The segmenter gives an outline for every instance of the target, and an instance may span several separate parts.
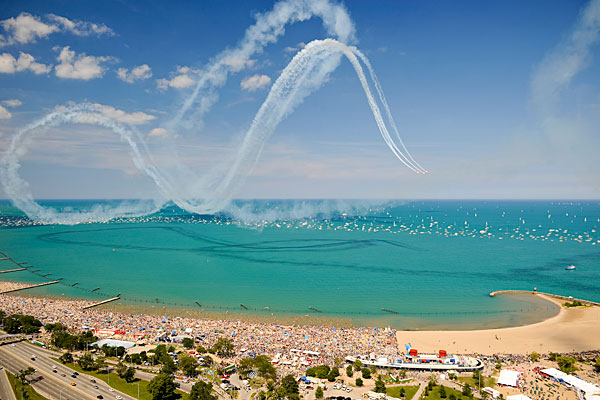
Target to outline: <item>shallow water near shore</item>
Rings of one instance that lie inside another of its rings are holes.
[[[239,202],[254,213],[252,218],[227,215],[191,216],[174,207],[148,217],[73,226],[35,225],[7,203],[0,206],[0,250],[18,262],[27,262],[28,270],[0,275],[3,280],[39,282],[62,278],[61,283],[27,291],[29,295],[51,295],[100,299],[122,294],[121,303],[138,309],[167,307],[208,313],[254,316],[292,321],[296,319],[336,320],[363,326],[389,326],[400,329],[476,329],[515,326],[537,322],[556,314],[558,307],[533,296],[488,296],[491,291],[505,289],[533,289],[600,302],[600,202],[526,202],[478,201],[360,202],[350,207],[333,202],[327,208],[319,201],[305,201],[300,208],[304,214],[312,207],[319,212],[299,215],[297,202],[275,201]],[[88,207],[90,202],[65,201],[51,203],[55,206]],[[0,269],[10,269],[16,266],[6,260],[0,262]],[[564,269],[570,264],[578,266],[573,272]]]

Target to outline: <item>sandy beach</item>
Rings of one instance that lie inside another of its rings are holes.
[[[411,343],[412,347],[422,352],[432,352],[442,349],[452,352],[463,353],[498,354],[498,353],[523,354],[535,351],[540,353],[557,352],[573,352],[600,349],[600,307],[592,306],[569,308],[561,307],[560,312],[555,316],[544,321],[526,326],[496,329],[465,331],[397,331],[397,341],[402,346],[406,343]],[[561,306],[565,302],[540,294],[536,294],[546,300]]]

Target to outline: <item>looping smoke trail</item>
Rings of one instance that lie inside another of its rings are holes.
[[[410,169],[418,173],[427,173],[411,156],[401,139],[378,80],[368,60],[358,49],[333,39],[312,41],[293,58],[273,85],[265,101],[261,106],[244,138],[233,164],[222,177],[202,176],[192,183],[179,184],[165,174],[154,164],[142,138],[133,127],[127,126],[103,114],[99,108],[89,103],[60,108],[21,130],[12,139],[7,153],[0,166],[0,179],[6,193],[30,218],[47,223],[68,224],[108,220],[117,217],[146,215],[157,211],[169,201],[192,213],[213,214],[226,208],[245,174],[252,172],[266,142],[274,132],[279,123],[287,116],[309,95],[320,88],[327,78],[339,65],[342,57],[346,57],[354,68],[365,93],[376,123],[385,142],[397,158]],[[20,157],[25,154],[27,145],[43,128],[65,123],[82,123],[93,124],[110,129],[129,145],[135,166],[151,178],[166,200],[133,203],[114,206],[96,206],[88,211],[60,211],[42,206],[34,200],[28,184],[18,174]],[[313,14],[320,15],[328,26],[346,39],[351,37],[353,29],[343,28],[345,19],[343,9],[330,5],[327,0],[306,1],[290,1],[278,3],[272,13],[259,19],[256,25],[247,30],[245,44],[241,48],[228,54],[242,54],[247,59],[252,52],[259,51],[266,43],[273,42],[280,35],[286,22],[307,19]],[[392,138],[359,60],[366,65],[376,92],[399,144]],[[208,69],[213,72],[211,84],[221,83],[226,77],[228,70],[222,66],[226,57],[222,56]],[[195,97],[204,86],[199,83],[188,103],[181,110],[175,121],[194,103]],[[313,8],[293,7],[287,10],[284,5],[306,6],[310,4]],[[283,22],[275,17],[283,17]]]

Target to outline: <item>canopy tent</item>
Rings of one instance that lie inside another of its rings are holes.
[[[567,374],[557,369],[553,368],[548,368],[539,371],[542,373],[560,381],[562,381],[575,388],[578,390],[582,391],[585,395],[586,400],[595,400],[600,399],[600,387],[588,382],[581,379],[575,376]]]
[[[499,378],[497,384],[506,386],[517,387],[518,380],[519,376],[520,373],[518,371],[510,370],[502,370],[501,369]]]
[[[519,394],[515,395],[509,396],[505,399],[510,400],[532,400],[532,399],[525,395],[521,394]]]

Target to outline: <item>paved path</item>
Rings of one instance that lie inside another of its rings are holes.
[[[0,372],[0,400],[16,400],[15,396],[7,376],[6,374],[6,370],[2,369]]]

